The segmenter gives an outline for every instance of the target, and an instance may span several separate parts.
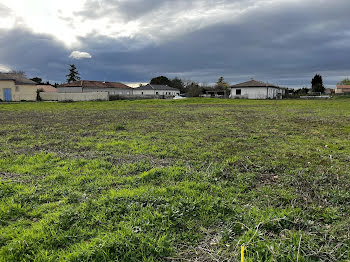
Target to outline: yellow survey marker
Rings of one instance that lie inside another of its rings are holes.
[[[245,247],[243,244],[241,247],[241,262],[244,262],[244,257]]]

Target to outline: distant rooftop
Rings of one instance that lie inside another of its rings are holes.
[[[234,88],[241,87],[270,87],[281,88],[281,87],[271,84],[260,81],[257,81],[253,79],[252,79],[249,81],[241,83],[232,86],[230,86]]]
[[[171,87],[170,87],[167,85],[155,85],[147,84],[146,86],[142,86],[137,88],[137,89],[142,90],[168,90],[179,91],[178,89]]]
[[[37,85],[37,90],[42,90],[44,92],[57,92],[56,88],[54,86],[50,85]]]
[[[12,73],[0,73],[0,80],[11,80],[15,81],[15,84],[22,85],[36,85],[37,83],[29,79],[28,79],[24,76],[20,74]]]
[[[76,81],[69,83],[63,84],[58,86],[58,88],[63,87],[70,87],[97,88],[117,88],[128,89],[132,88],[128,86],[119,82],[112,82],[98,81],[80,80],[81,81]]]

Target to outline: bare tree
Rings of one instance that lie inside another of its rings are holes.
[[[26,77],[26,75],[24,71],[17,70],[13,70],[9,72],[9,73],[24,77]]]

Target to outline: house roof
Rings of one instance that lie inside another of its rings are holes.
[[[28,79],[22,75],[14,73],[0,73],[0,80],[10,80],[15,81],[15,84],[22,85],[36,85],[37,83],[29,79]]]
[[[350,89],[350,85],[337,85],[336,88],[339,89]]]
[[[168,90],[173,91],[179,91],[178,89],[171,87],[170,87],[166,85],[155,85],[147,84],[146,86],[142,86],[137,88],[137,89],[142,90],[165,90],[170,91]]]
[[[37,90],[42,90],[44,92],[57,92],[56,88],[54,86],[50,85],[37,85]]]
[[[245,82],[231,86],[231,88],[244,87],[270,87],[281,88],[281,87],[267,83],[261,81],[257,81],[253,79],[252,79],[249,81]]]
[[[93,88],[115,88],[130,89],[132,88],[128,86],[119,82],[114,82],[96,81],[81,80],[79,81],[75,81],[73,82],[60,85],[57,87],[74,87]]]
[[[147,85],[138,87],[134,89],[143,90],[154,90],[148,83]]]

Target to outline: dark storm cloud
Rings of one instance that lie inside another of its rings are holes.
[[[29,77],[38,76],[47,79],[58,79],[58,73],[67,63],[67,52],[69,55],[69,51],[65,49],[61,43],[56,42],[51,36],[34,34],[27,29],[23,28],[17,28],[12,30],[0,30],[0,46],[5,48],[0,48],[0,63],[7,64],[14,70],[18,70],[25,71]]]
[[[131,19],[139,17],[140,15],[144,15],[149,12],[150,12],[159,5],[160,0],[151,0],[129,1],[125,1],[113,0],[111,1],[87,0],[84,7],[83,11],[76,12],[76,14],[85,18],[86,19],[98,19],[102,16],[109,15],[113,14],[126,19]],[[111,16],[111,19],[118,17]]]
[[[105,39],[106,48],[97,51],[97,56],[112,68],[115,63],[134,72],[135,80],[147,80],[154,75],[161,74],[176,75],[196,79],[200,81],[213,82],[222,74],[232,82],[244,80],[251,76],[264,80],[287,85],[307,85],[314,73],[323,72],[330,77],[328,83],[332,85],[337,77],[342,77],[349,69],[348,54],[350,50],[350,33],[348,26],[350,21],[347,12],[350,7],[350,3],[346,1],[337,1],[338,4],[321,1],[315,7],[315,1],[298,4],[291,3],[265,9],[253,10],[241,16],[239,22],[213,25],[179,37],[166,39],[160,44],[129,52],[113,51],[113,40]],[[88,46],[93,46],[94,38],[85,40]]]
[[[36,34],[25,28],[17,28],[12,30],[0,30],[0,46],[5,48],[0,48],[0,64],[10,65],[12,70],[24,71],[28,77],[33,77],[37,76],[42,78],[46,81],[58,82],[61,83],[65,81],[65,76],[68,72],[69,64],[75,63],[83,79],[98,80],[132,81],[134,79],[133,70],[129,70],[127,61],[114,60],[109,57],[99,56],[98,58],[77,60],[69,57],[72,51],[50,36],[41,34]],[[89,49],[98,53],[108,45],[100,43]],[[110,40],[109,46],[117,50],[115,40]],[[118,51],[112,51],[112,57],[118,57]],[[95,42],[92,42],[91,45],[92,47]]]
[[[64,48],[62,44],[47,36],[33,34],[23,29],[1,32],[0,41],[1,46],[6,46],[6,51],[0,50],[0,64],[7,64],[54,81],[64,81],[68,63],[76,63],[83,79],[131,82],[148,81],[153,77],[159,75],[178,76],[203,82],[215,82],[220,75],[232,83],[246,80],[252,77],[282,85],[299,86],[309,85],[311,79],[315,73],[322,73],[326,84],[333,85],[343,77],[350,75],[350,64],[348,56],[350,49],[350,19],[348,13],[350,6],[349,0],[321,1],[281,1],[266,5],[255,5],[260,1],[190,1],[155,1],[134,1],[88,1],[83,12],[78,13],[85,19],[96,18],[102,15],[104,6],[104,15],[113,20],[116,13],[123,14],[122,18],[127,21],[137,18],[139,22],[147,24],[146,29],[151,31],[133,36],[116,39],[111,37],[101,36],[99,32],[80,38],[82,50],[91,54],[94,59],[73,61],[67,57],[73,50]],[[158,33],[153,28],[167,27],[166,18],[170,11],[173,17],[180,17],[185,7],[192,10],[228,5],[233,3],[241,3],[245,11],[236,17],[219,22],[192,27],[185,23],[183,24],[191,29],[179,32],[171,31],[167,34],[163,34],[155,40],[147,37],[148,33],[153,36]],[[154,20],[164,23],[150,26],[149,18],[159,9],[164,10]]]
[[[129,0],[128,1],[122,0],[87,0],[83,10],[75,13],[78,15],[84,17],[84,19],[97,19],[102,17],[109,17],[111,20],[121,18],[125,20],[135,20],[146,16],[153,13],[159,17],[152,17],[156,19],[163,15],[167,16],[173,14],[181,18],[181,13],[193,9],[195,10],[201,7],[209,10],[216,7],[236,3],[242,5],[246,3],[252,4],[256,1],[248,0],[194,0],[190,1],[186,0]]]

